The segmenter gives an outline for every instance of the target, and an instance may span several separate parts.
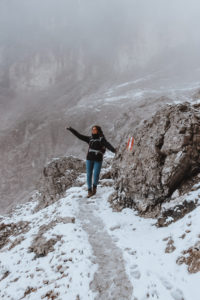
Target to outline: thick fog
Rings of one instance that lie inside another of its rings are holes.
[[[77,51],[77,56],[84,55],[84,62],[97,59],[100,63],[109,62],[115,63],[117,67],[126,67],[136,65],[140,67],[144,67],[153,61],[155,63],[164,57],[169,57],[176,53],[178,60],[181,56],[190,60],[190,56],[196,55],[196,59],[199,60],[198,52],[199,48],[200,36],[198,31],[200,23],[199,13],[200,11],[200,4],[198,0],[174,0],[172,1],[164,0],[63,0],[1,0],[0,7],[0,40],[1,48],[6,46],[6,53],[1,53],[1,63],[23,59],[39,49],[52,49],[59,52],[70,50]]]
[[[99,86],[103,83],[116,80],[123,81],[139,75],[162,70],[168,72],[168,77],[177,72],[181,76],[199,68],[200,64],[199,54],[200,38],[199,32],[200,24],[199,12],[200,4],[198,0],[116,0],[0,0],[0,109],[10,109],[10,103],[16,103],[17,95],[22,104],[24,92],[28,92],[46,90],[56,84],[71,87],[80,82],[89,88],[95,85]],[[60,94],[67,93],[59,86]],[[75,98],[80,98],[80,92]],[[25,93],[26,103],[28,98]]]
[[[133,121],[137,123],[140,119],[148,116],[151,111],[155,111],[160,102],[168,101],[163,92],[171,89],[174,98],[174,87],[178,86],[180,79],[187,78],[181,81],[181,91],[186,82],[190,89],[191,82],[199,82],[200,74],[200,61],[199,57],[200,35],[199,0],[58,0],[0,0],[0,154],[0,208],[7,208],[12,203],[24,200],[24,196],[33,188],[40,172],[49,157],[59,157],[67,152],[79,155],[83,151],[73,138],[66,134],[65,126],[69,125],[78,129],[87,131],[91,124],[102,123],[106,131],[117,138],[124,132],[127,120],[126,110],[134,113]],[[137,102],[141,106],[137,111],[134,95],[138,93],[144,97]],[[118,129],[114,135],[111,131],[114,124]],[[109,102],[110,98],[118,99],[118,102]],[[155,98],[148,96],[153,91]],[[139,82],[137,87],[135,82]]]

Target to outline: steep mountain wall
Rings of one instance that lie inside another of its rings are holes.
[[[188,103],[165,106],[157,112],[149,119],[142,121],[138,127],[129,131],[126,137],[123,137],[117,154],[114,160],[112,173],[115,179],[116,195],[116,202],[124,207],[135,207],[142,213],[153,210],[158,205],[169,198],[176,189],[180,189],[193,177],[200,173],[200,110],[198,105],[195,107]],[[129,136],[134,136],[134,143],[133,150],[127,150],[125,146]]]

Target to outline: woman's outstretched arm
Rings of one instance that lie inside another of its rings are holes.
[[[88,136],[83,135],[79,133],[74,129],[71,127],[66,127],[66,129],[73,133],[75,136],[84,141],[88,143],[89,143],[90,137]]]
[[[116,153],[116,149],[104,138],[103,139],[103,143],[107,149],[109,149],[111,152]]]

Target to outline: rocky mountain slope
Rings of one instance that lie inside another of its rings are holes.
[[[81,172],[83,161],[77,159],[76,166],[72,171],[77,175],[75,181],[71,181],[71,166],[73,166],[75,158],[67,157],[55,160],[45,167],[39,190],[33,195],[32,200],[17,207],[13,212],[6,216],[1,216],[0,223],[1,242],[0,247],[0,294],[1,298],[17,300],[24,299],[82,299],[126,299],[134,300],[151,299],[170,300],[191,299],[198,300],[198,284],[200,277],[199,258],[199,201],[200,189],[199,184],[194,185],[189,192],[184,195],[185,203],[196,199],[196,205],[190,213],[183,214],[178,221],[171,215],[162,227],[158,226],[158,218],[143,219],[134,209],[124,208],[117,212],[112,209],[112,196],[115,192],[114,180],[110,178],[114,156],[106,154],[103,165],[102,174],[96,195],[87,200],[86,174]],[[162,209],[173,210],[175,204],[181,200],[177,195],[173,200],[164,204]],[[63,181],[71,183],[66,186],[62,185]],[[42,191],[40,189],[46,181],[46,186]],[[60,192],[61,198],[57,197]]]
[[[0,24],[2,29],[0,39],[0,154],[0,208],[2,212],[24,199],[28,199],[30,193],[34,188],[38,175],[42,170],[43,165],[53,158],[68,154],[78,155],[83,158],[86,148],[65,133],[64,128],[67,123],[89,135],[92,124],[97,123],[103,126],[107,137],[114,143],[118,143],[121,135],[125,134],[129,126],[133,127],[156,111],[160,105],[169,102],[192,100],[192,96],[199,88],[199,37],[194,27],[198,28],[198,9],[188,4],[187,14],[180,14],[180,6],[178,2],[173,7],[173,15],[167,3],[156,3],[156,8],[160,13],[155,16],[155,6],[142,1],[137,5],[132,1],[112,1],[108,10],[106,0],[94,4],[89,1],[64,0],[60,1],[51,0],[42,2],[38,0],[20,1],[0,1]],[[186,23],[188,28],[184,30]]]
[[[102,125],[105,135],[110,142],[117,146],[120,141],[120,137],[127,135],[127,128],[135,128],[140,122],[140,121],[149,117],[162,105],[176,101],[183,102],[185,99],[196,102],[199,98],[198,89],[198,81],[191,89],[191,85],[185,90],[181,84],[180,89],[158,88],[157,74],[152,74],[145,77],[118,85],[109,83],[107,86],[99,87],[95,93],[92,89],[88,95],[87,88],[83,93],[82,85],[76,87],[76,93],[73,89],[63,96],[52,102],[53,92],[51,96],[45,95],[43,103],[35,103],[35,106],[30,105],[29,109],[22,110],[20,116],[17,121],[13,120],[12,126],[0,131],[0,148],[1,156],[0,160],[1,164],[0,172],[1,212],[8,210],[23,199],[27,200],[37,181],[38,174],[42,172],[43,165],[55,157],[72,154],[84,159],[87,149],[87,145],[83,143],[65,131],[65,126],[70,125],[84,134],[89,135],[91,131],[91,126],[96,123]],[[157,82],[157,86],[150,89],[148,85],[153,85],[153,82]],[[79,92],[80,99],[75,101],[75,99]],[[72,103],[67,101],[70,99],[70,92],[72,96]],[[161,86],[164,79],[159,82]]]
[[[113,171],[117,193],[116,196],[116,201],[124,207],[135,207],[142,213],[153,211],[155,212],[155,208],[168,199],[176,190],[183,195],[185,190],[188,191],[189,186],[199,180],[200,164],[199,165],[200,142],[200,114],[199,105],[192,106],[189,102],[175,105],[167,105],[158,111],[150,118],[141,122],[136,128],[130,129],[125,138],[121,139],[120,147],[113,167]],[[128,140],[129,135],[134,137],[134,144],[132,150],[126,149],[126,144],[124,141]]]

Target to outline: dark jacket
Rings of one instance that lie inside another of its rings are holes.
[[[89,146],[86,158],[87,160],[91,160],[102,161],[103,159],[103,155],[104,153],[106,148],[110,150],[111,152],[115,153],[116,151],[114,147],[108,142],[104,136],[100,136],[99,134],[93,134],[90,136],[86,136],[79,133],[74,129],[70,127],[69,129],[75,136],[89,144]]]

